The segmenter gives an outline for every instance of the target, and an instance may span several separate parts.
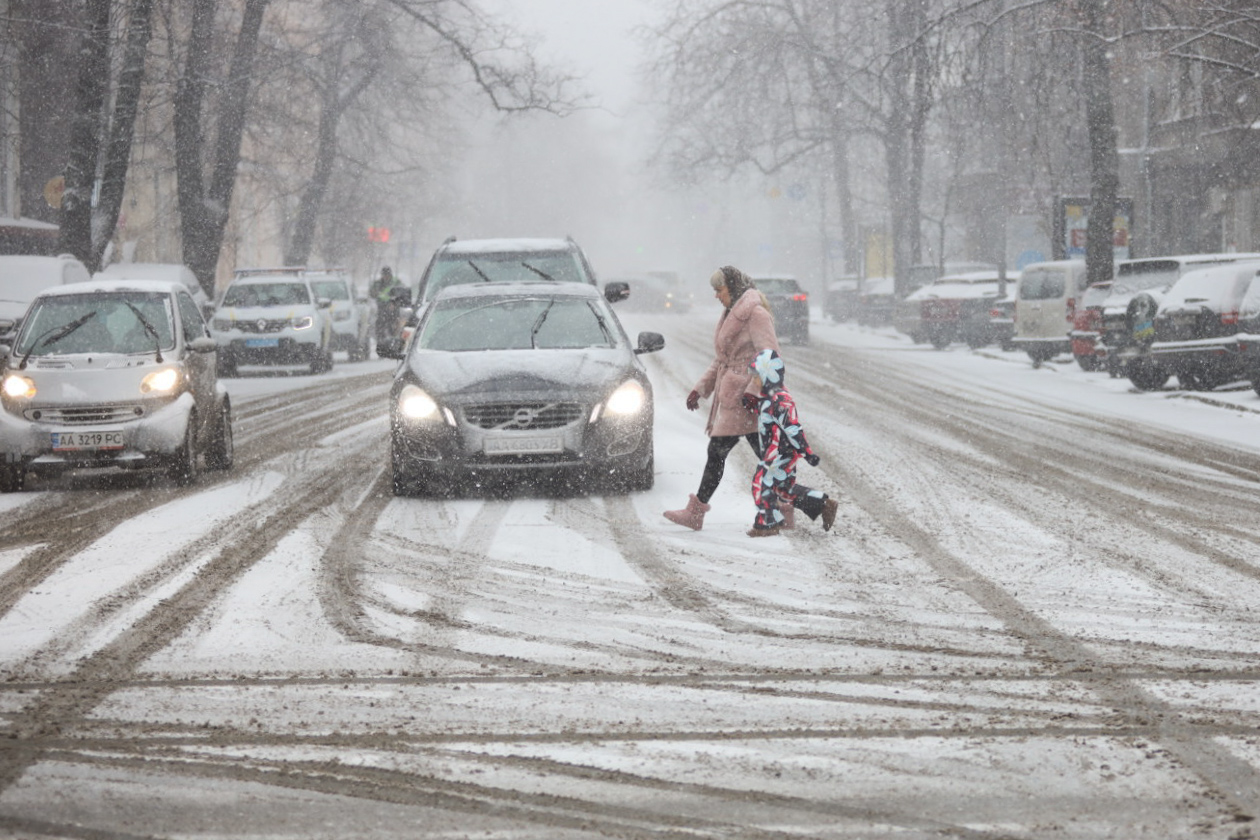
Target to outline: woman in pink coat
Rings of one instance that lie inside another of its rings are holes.
[[[755,287],[751,278],[735,267],[724,266],[709,278],[716,297],[725,308],[716,328],[714,339],[715,359],[687,397],[687,409],[695,411],[701,398],[712,398],[706,432],[710,437],[705,468],[697,492],[690,495],[686,508],[664,512],[664,516],[672,522],[697,530],[701,529],[705,513],[710,509],[709,501],[723,476],[726,458],[742,436],[758,454],[757,419],[743,404],[743,394],[760,392],[760,382],[755,382],[748,366],[762,349],[779,349],[772,316],[764,297]]]

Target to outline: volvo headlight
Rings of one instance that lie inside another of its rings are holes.
[[[27,377],[12,374],[4,378],[2,387],[3,393],[6,397],[18,399],[29,399],[34,397],[37,391],[34,381]]]
[[[638,413],[646,403],[646,395],[643,387],[638,381],[630,380],[618,387],[607,400],[607,411],[612,414],[624,416]]]
[[[308,315],[291,318],[291,324],[295,330],[302,330],[310,328],[314,325],[314,320],[313,316]]]
[[[409,384],[400,391],[398,398],[398,410],[403,417],[410,420],[426,420],[436,417],[438,410],[438,404],[425,392],[415,385]]]
[[[164,368],[148,374],[142,379],[141,392],[145,394],[168,394],[174,391],[179,384],[181,379],[179,370],[175,368]]]

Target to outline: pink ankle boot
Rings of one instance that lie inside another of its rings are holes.
[[[690,494],[687,505],[684,509],[667,511],[662,514],[672,522],[699,531],[702,527],[705,513],[711,509],[710,505],[700,501],[695,494]]]

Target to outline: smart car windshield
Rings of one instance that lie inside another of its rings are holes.
[[[14,351],[24,356],[83,353],[152,353],[156,350],[174,348],[174,336],[170,296],[163,294],[127,291],[48,296],[35,300]],[[81,325],[54,342],[46,339],[64,325],[71,324],[84,318]]]
[[[606,348],[615,346],[616,340],[608,328],[605,315],[597,311],[598,302],[585,299],[559,296],[457,298],[438,302],[422,324],[416,342],[417,349],[456,352],[492,350]]]
[[[290,282],[276,282],[274,283],[253,283],[235,284],[230,287],[225,295],[222,305],[230,307],[254,307],[311,304],[310,295],[307,287],[304,283]]]

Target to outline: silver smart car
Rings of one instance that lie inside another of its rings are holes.
[[[42,474],[81,468],[161,468],[179,485],[194,481],[203,460],[208,469],[229,469],[233,461],[233,440],[229,397],[216,378],[216,344],[186,287],[175,282],[105,279],[47,289],[33,301],[12,348],[0,348],[0,492],[21,490],[29,470]]]

